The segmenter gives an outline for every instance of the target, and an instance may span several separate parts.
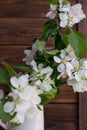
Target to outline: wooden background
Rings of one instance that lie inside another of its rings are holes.
[[[16,63],[20,63],[22,58],[24,57],[23,52],[23,51],[27,46],[31,46],[31,45],[33,42],[33,38],[41,36],[40,35],[42,30],[43,24],[47,19],[45,18],[45,14],[47,13],[49,9],[49,5],[47,1],[48,0],[35,0],[37,1],[31,0],[0,0],[0,60],[4,60],[12,64]],[[83,105],[86,111],[87,105],[85,108],[83,100],[86,102],[87,97],[85,93],[85,96],[81,94],[81,95],[74,93],[71,87],[68,87],[65,83],[65,85],[61,87],[61,90],[60,95],[57,99],[53,100],[50,104],[45,107],[45,130],[87,130],[87,125],[82,122],[84,118],[84,112],[82,115],[82,110],[83,110],[81,106]],[[79,23],[78,29],[86,34],[87,34],[87,29],[85,28],[86,22],[86,20],[84,20],[80,25]],[[86,3],[87,5],[87,0],[79,0],[80,3],[82,3],[87,14],[87,10]],[[77,2],[75,1],[77,0],[72,0],[73,3]],[[87,117],[85,117],[85,121],[87,118]],[[2,130],[2,128],[0,128],[0,130]]]

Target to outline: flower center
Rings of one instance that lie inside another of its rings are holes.
[[[19,92],[23,93],[24,92],[24,88],[23,87],[19,87],[18,90]]]

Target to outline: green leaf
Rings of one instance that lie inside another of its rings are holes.
[[[58,0],[48,0],[49,3],[56,5],[58,4]]]
[[[41,44],[41,42],[37,39],[35,42],[36,47],[38,50],[39,51],[43,53],[43,52],[45,49],[43,44]]]
[[[48,104],[51,100],[55,98],[58,93],[58,89],[53,89],[48,92],[44,92],[44,93],[40,95],[41,99],[41,104],[44,105]]]
[[[63,39],[59,31],[57,30],[55,31],[57,32],[54,38],[55,40],[54,39],[54,44],[56,49],[61,50],[61,49],[65,48],[65,43],[64,45]]]
[[[56,35],[56,31],[57,25],[55,20],[51,20],[47,21],[44,25],[43,32],[42,33],[41,40],[48,41],[49,38]]]
[[[11,124],[12,128],[16,127],[22,124],[18,123],[12,122]]]
[[[51,51],[46,51],[47,54],[51,55],[55,55],[60,51],[56,50],[53,50]]]
[[[77,57],[79,57],[83,55],[86,50],[87,45],[87,41],[83,34],[79,32],[74,32],[69,28],[68,28],[64,37],[64,42],[67,44],[71,44],[71,45],[73,48]]]
[[[11,65],[3,61],[1,62],[0,63],[5,66],[8,72],[11,76],[15,76],[18,77],[17,73],[16,72]]]
[[[5,122],[10,121],[15,115],[16,114],[12,115],[8,115],[10,114],[4,112],[3,107],[6,101],[7,100],[3,100],[0,104],[0,119]]]
[[[0,83],[4,84],[9,85],[9,77],[6,71],[0,68]]]
[[[21,70],[25,72],[31,73],[32,71],[32,70],[28,65],[16,64],[15,63],[14,68]]]

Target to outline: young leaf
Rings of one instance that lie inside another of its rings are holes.
[[[49,3],[56,5],[58,4],[58,0],[48,0]]]
[[[41,40],[48,41],[48,39],[56,34],[56,31],[57,25],[55,20],[50,20],[44,24],[43,32],[42,33]]]
[[[43,53],[43,52],[45,49],[43,44],[41,44],[41,42],[37,39],[35,42],[36,47],[38,50],[39,51]]]
[[[60,51],[56,50],[53,50],[51,51],[44,51],[48,54],[51,55],[55,55]]]
[[[9,85],[9,77],[6,71],[0,68],[0,83],[4,84]]]
[[[41,104],[44,105],[48,104],[53,98],[55,98],[58,93],[58,89],[53,89],[48,92],[45,92],[39,96],[41,96]]]
[[[83,55],[86,49],[87,45],[87,41],[85,37],[84,37],[82,33],[78,32],[74,32],[69,28],[68,28],[64,37],[64,42],[67,44],[71,44],[71,45],[73,48],[77,57],[79,57]]]
[[[55,38],[54,43],[56,49],[60,50],[64,48],[65,48],[65,44],[64,43],[61,35],[59,31],[57,30],[56,29],[56,34],[54,38]]]
[[[32,70],[28,65],[24,65],[16,64],[15,63],[14,68],[21,70],[25,72],[31,73],[32,71]]]
[[[12,128],[16,127],[22,124],[18,123],[12,122],[11,124]]]
[[[11,76],[14,76],[18,77],[17,73],[16,72],[12,67],[11,65],[3,61],[1,62],[0,63],[5,66],[8,72]]]

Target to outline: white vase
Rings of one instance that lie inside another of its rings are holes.
[[[8,125],[8,126],[7,130],[44,130],[44,114],[43,110],[39,111],[38,111],[33,118],[29,119],[25,119],[25,121],[22,125],[12,128],[11,125]]]

